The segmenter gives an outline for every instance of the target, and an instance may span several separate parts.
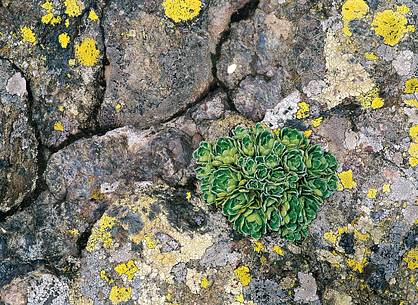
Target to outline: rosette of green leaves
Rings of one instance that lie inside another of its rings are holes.
[[[337,178],[335,174],[338,164],[336,158],[331,154],[325,151],[318,145],[312,145],[306,137],[298,130],[291,128],[284,128],[277,133],[260,124],[256,124],[253,128],[238,126],[232,131],[231,137],[222,137],[212,143],[202,142],[192,155],[198,167],[196,169],[196,177],[199,181],[199,189],[204,200],[209,204],[214,204],[222,209],[223,213],[239,233],[256,239],[270,231],[276,232],[286,239],[291,240],[298,240],[308,234],[308,226],[315,218],[323,201],[331,196],[337,187]]]

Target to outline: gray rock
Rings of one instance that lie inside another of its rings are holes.
[[[38,144],[32,124],[30,114],[28,95],[26,89],[26,81],[20,73],[6,60],[0,60],[0,212],[6,212],[20,204],[36,188],[38,165],[37,154],[38,156],[37,148]]]

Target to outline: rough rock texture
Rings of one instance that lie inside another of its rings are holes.
[[[100,17],[103,1],[68,1],[68,6],[62,1],[50,1],[53,9],[45,9],[44,0],[31,0],[26,2],[12,1],[4,1],[0,8],[0,57],[8,58],[23,71],[30,85],[33,102],[33,118],[39,129],[42,142],[48,146],[58,146],[66,141],[70,137],[94,126],[94,114],[103,93],[102,80],[102,67],[101,63],[104,49],[102,35],[99,21],[88,19],[88,14],[92,8]],[[87,39],[94,41],[94,45],[78,55],[75,48]],[[59,35],[67,33],[69,40],[65,48],[59,41]],[[43,17],[49,14],[58,19],[55,23]],[[76,3],[78,9],[70,6],[72,2]],[[91,58],[91,62],[85,62],[86,58]],[[92,55],[95,51],[99,52],[96,56]],[[67,15],[67,7],[71,8]],[[32,35],[24,33],[31,31]]]
[[[15,305],[126,305],[141,304],[240,305],[282,304],[369,305],[416,305],[418,270],[418,69],[417,35],[414,31],[418,13],[417,1],[316,0],[204,1],[197,16],[186,22],[175,22],[167,16],[161,1],[108,1],[74,0],[26,1],[0,0],[0,304]],[[239,236],[218,210],[205,204],[196,192],[191,155],[202,139],[210,141],[228,134],[236,124],[252,125],[260,120],[274,128],[294,126],[338,157],[339,191],[324,203],[306,238],[293,244],[273,234],[256,241]]]
[[[26,86],[26,81],[20,72],[13,67],[9,61],[5,60],[0,60],[0,170],[0,212],[6,212],[20,204],[34,189],[36,185],[38,171],[37,152],[38,143],[36,139],[30,116],[30,108]]]

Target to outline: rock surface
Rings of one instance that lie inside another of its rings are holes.
[[[26,80],[19,71],[15,69],[9,61],[5,60],[0,60],[0,170],[0,212],[6,212],[17,206],[35,189],[37,180],[38,170],[37,152],[38,144],[32,124],[30,116],[31,112],[26,89]]]
[[[123,305],[242,304],[411,305],[416,303],[418,270],[418,118],[417,37],[414,26],[418,15],[418,4],[414,1],[319,0],[315,1],[187,0],[199,8],[182,11],[175,0],[149,1],[32,0],[28,1],[1,0],[0,7],[0,305]],[[192,153],[202,140],[210,141],[228,134],[236,124],[252,125],[260,120],[274,129],[292,125],[334,154],[339,162],[339,190],[323,204],[305,239],[292,243],[271,234],[258,241],[239,236],[218,210],[205,204],[196,191]],[[189,18],[177,23],[176,18]]]

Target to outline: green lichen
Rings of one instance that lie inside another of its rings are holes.
[[[257,123],[254,128],[246,128],[242,126],[235,127],[231,137],[221,137],[213,143],[202,142],[193,155],[198,165],[196,172],[200,191],[205,202],[219,207],[237,231],[247,236],[258,239],[269,231],[279,232],[282,237],[289,240],[298,240],[307,235],[308,226],[315,218],[319,208],[324,199],[329,198],[337,188],[337,178],[335,174],[337,167],[337,159],[331,154],[325,151],[318,145],[313,145],[300,131],[290,128],[285,128],[277,133]]]

